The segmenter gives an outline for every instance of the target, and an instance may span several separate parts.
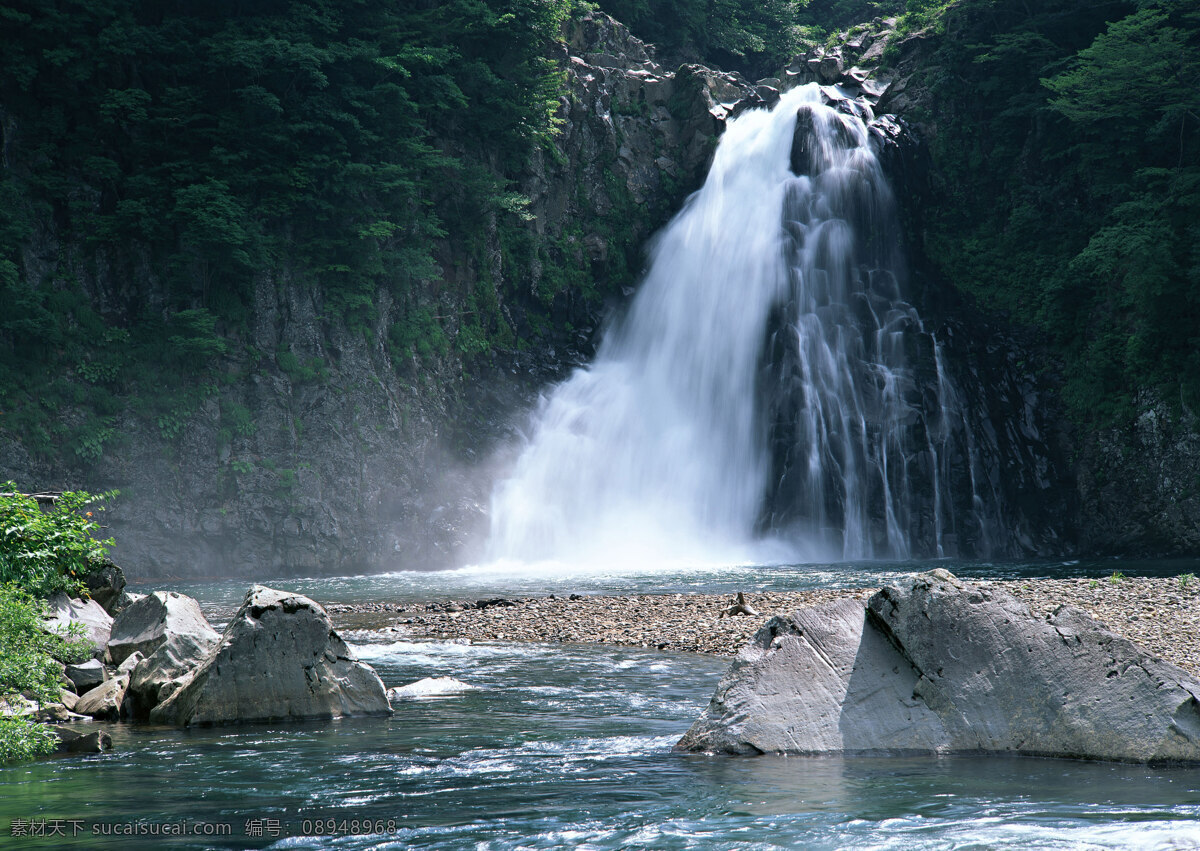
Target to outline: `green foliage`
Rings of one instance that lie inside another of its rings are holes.
[[[553,135],[561,75],[546,50],[572,5],[571,0],[454,0],[441,4],[296,0],[251,5],[220,2],[196,8],[118,0],[68,0],[52,8],[22,0],[0,0],[0,100],[5,110],[5,168],[0,174],[0,427],[44,456],[72,449],[80,460],[95,461],[115,437],[113,417],[132,409],[170,439],[176,439],[231,357],[239,359],[257,289],[276,271],[318,291],[325,318],[369,335],[382,289],[400,303],[418,305],[437,287],[432,245],[452,228],[462,242],[482,232],[495,205],[520,218],[528,203],[511,190],[532,149]],[[71,253],[35,279],[27,278],[20,248],[48,220]],[[120,295],[100,312],[74,276],[84,266],[92,278],[122,281]],[[314,359],[293,363],[285,356],[280,368],[300,381],[324,380],[327,365]]]
[[[77,659],[91,652],[92,643],[75,635],[56,635],[45,632],[42,626],[43,605],[13,583],[0,584],[0,697],[24,692],[39,704],[57,702],[60,669],[55,660],[65,661]],[[27,759],[53,751],[57,739],[49,728],[24,718],[0,716],[0,763]]]
[[[280,349],[276,354],[276,362],[280,368],[294,383],[322,382],[328,379],[328,372],[325,362],[322,358],[314,356],[303,361],[290,351],[286,349]]]
[[[926,251],[945,276],[993,307],[1039,329],[1064,364],[1064,399],[1076,420],[1110,425],[1128,417],[1139,392],[1152,389],[1164,401],[1196,407],[1200,402],[1200,96],[1193,82],[1200,73],[1200,13],[1168,2],[1091,4],[1078,0],[1049,0],[1034,8],[1014,0],[961,0],[940,13],[939,24],[955,35],[941,40],[927,65],[938,131],[931,153],[944,182],[926,228]]]
[[[1194,580],[1196,575],[1190,572],[1189,573],[1183,574],[1178,577],[1179,586],[1181,591],[1186,590],[1189,584]]]
[[[627,25],[639,38],[657,45],[672,54],[691,61],[702,61],[757,77],[771,73],[794,53],[799,43],[798,21],[804,0],[612,0],[603,0],[599,4],[602,9]]]
[[[0,763],[27,761],[41,755],[52,753],[58,741],[52,729],[47,725],[38,723],[29,718],[0,716]]]
[[[415,354],[419,358],[428,359],[443,355],[448,351],[449,341],[442,325],[431,306],[423,305],[405,314],[402,320],[389,327],[388,340],[388,347],[392,358],[398,367]]]
[[[14,583],[34,595],[44,597],[60,590],[75,594],[82,590],[82,580],[93,564],[104,559],[113,541],[109,539],[98,540],[92,536],[100,527],[93,519],[94,513],[104,510],[103,502],[116,498],[116,490],[95,496],[84,492],[65,492],[48,511],[43,511],[35,500],[20,493],[13,482],[5,482],[0,490],[0,583]]]

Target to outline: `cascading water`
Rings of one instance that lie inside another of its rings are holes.
[[[961,525],[974,525],[973,541],[983,540],[989,510],[974,488],[975,460],[950,460],[970,453],[956,390],[942,367],[940,349],[903,296],[903,265],[891,194],[872,149],[861,105],[844,113],[824,104],[820,88],[812,85],[786,93],[772,111],[750,110],[728,124],[706,182],[656,240],[649,271],[624,320],[607,333],[592,365],[579,371],[544,398],[511,478],[499,484],[493,496],[490,554],[495,559],[578,562],[794,560],[942,555]],[[971,518],[954,517],[949,494],[964,483],[971,489]],[[921,369],[934,378],[917,381]]]

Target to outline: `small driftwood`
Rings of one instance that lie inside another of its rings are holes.
[[[743,592],[738,592],[734,603],[720,612],[719,619],[729,616],[757,616],[760,614],[746,603]]]

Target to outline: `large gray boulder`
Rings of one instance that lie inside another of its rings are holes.
[[[197,601],[183,594],[158,591],[136,600],[120,611],[113,623],[108,645],[109,654],[114,664],[119,664],[137,651],[148,657],[169,641],[186,652],[188,644],[203,648],[205,655],[221,638],[206,620]]]
[[[104,720],[117,720],[123,715],[122,709],[130,677],[126,674],[108,680],[81,696],[73,709],[78,714]]]
[[[1200,762],[1200,683],[1183,671],[1150,655],[1077,609],[1063,607],[1049,618],[1036,618],[1025,604],[1002,592],[964,583],[942,569],[878,591],[866,604],[846,599],[767,622],[723,677],[708,708],[678,744],[679,749],[747,753],[818,753],[880,751],[951,753],[1006,753],[1144,762]]]
[[[205,636],[169,634],[168,639],[151,654],[138,662],[132,670],[128,693],[133,718],[144,720],[153,708],[166,699],[187,681],[193,671],[203,663],[220,642],[220,636],[213,632],[211,639]]]
[[[77,694],[82,695],[103,683],[107,677],[103,664],[97,659],[91,659],[86,662],[75,664],[69,664],[65,666],[65,675],[74,686]]]
[[[52,632],[66,633],[72,623],[79,623],[83,629],[83,635],[92,642],[97,652],[102,653],[109,641],[114,620],[96,600],[83,601],[71,598],[62,592],[57,592],[49,598],[44,623],[46,629]]]
[[[307,597],[254,585],[222,636],[220,644],[185,682],[149,713],[152,722],[186,725],[207,725],[287,719],[325,719],[355,715],[385,715],[391,712],[382,682],[370,666],[360,663],[334,630],[326,610]]]

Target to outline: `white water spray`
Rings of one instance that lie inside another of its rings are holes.
[[[591,366],[577,371],[544,398],[512,475],[493,494],[490,557],[500,560],[611,564],[909,557],[914,514],[911,435],[905,429],[922,414],[912,405],[913,382],[905,360],[906,333],[923,330],[915,310],[902,301],[899,254],[891,198],[860,117],[826,107],[816,85],[790,91],[772,111],[750,110],[729,124],[704,185],[657,238],[649,271],[624,320],[607,333]],[[945,437],[923,429],[925,466],[937,467],[950,432],[944,398],[937,400]],[[945,498],[934,471],[932,534],[942,543]],[[763,552],[768,536],[776,549]]]

